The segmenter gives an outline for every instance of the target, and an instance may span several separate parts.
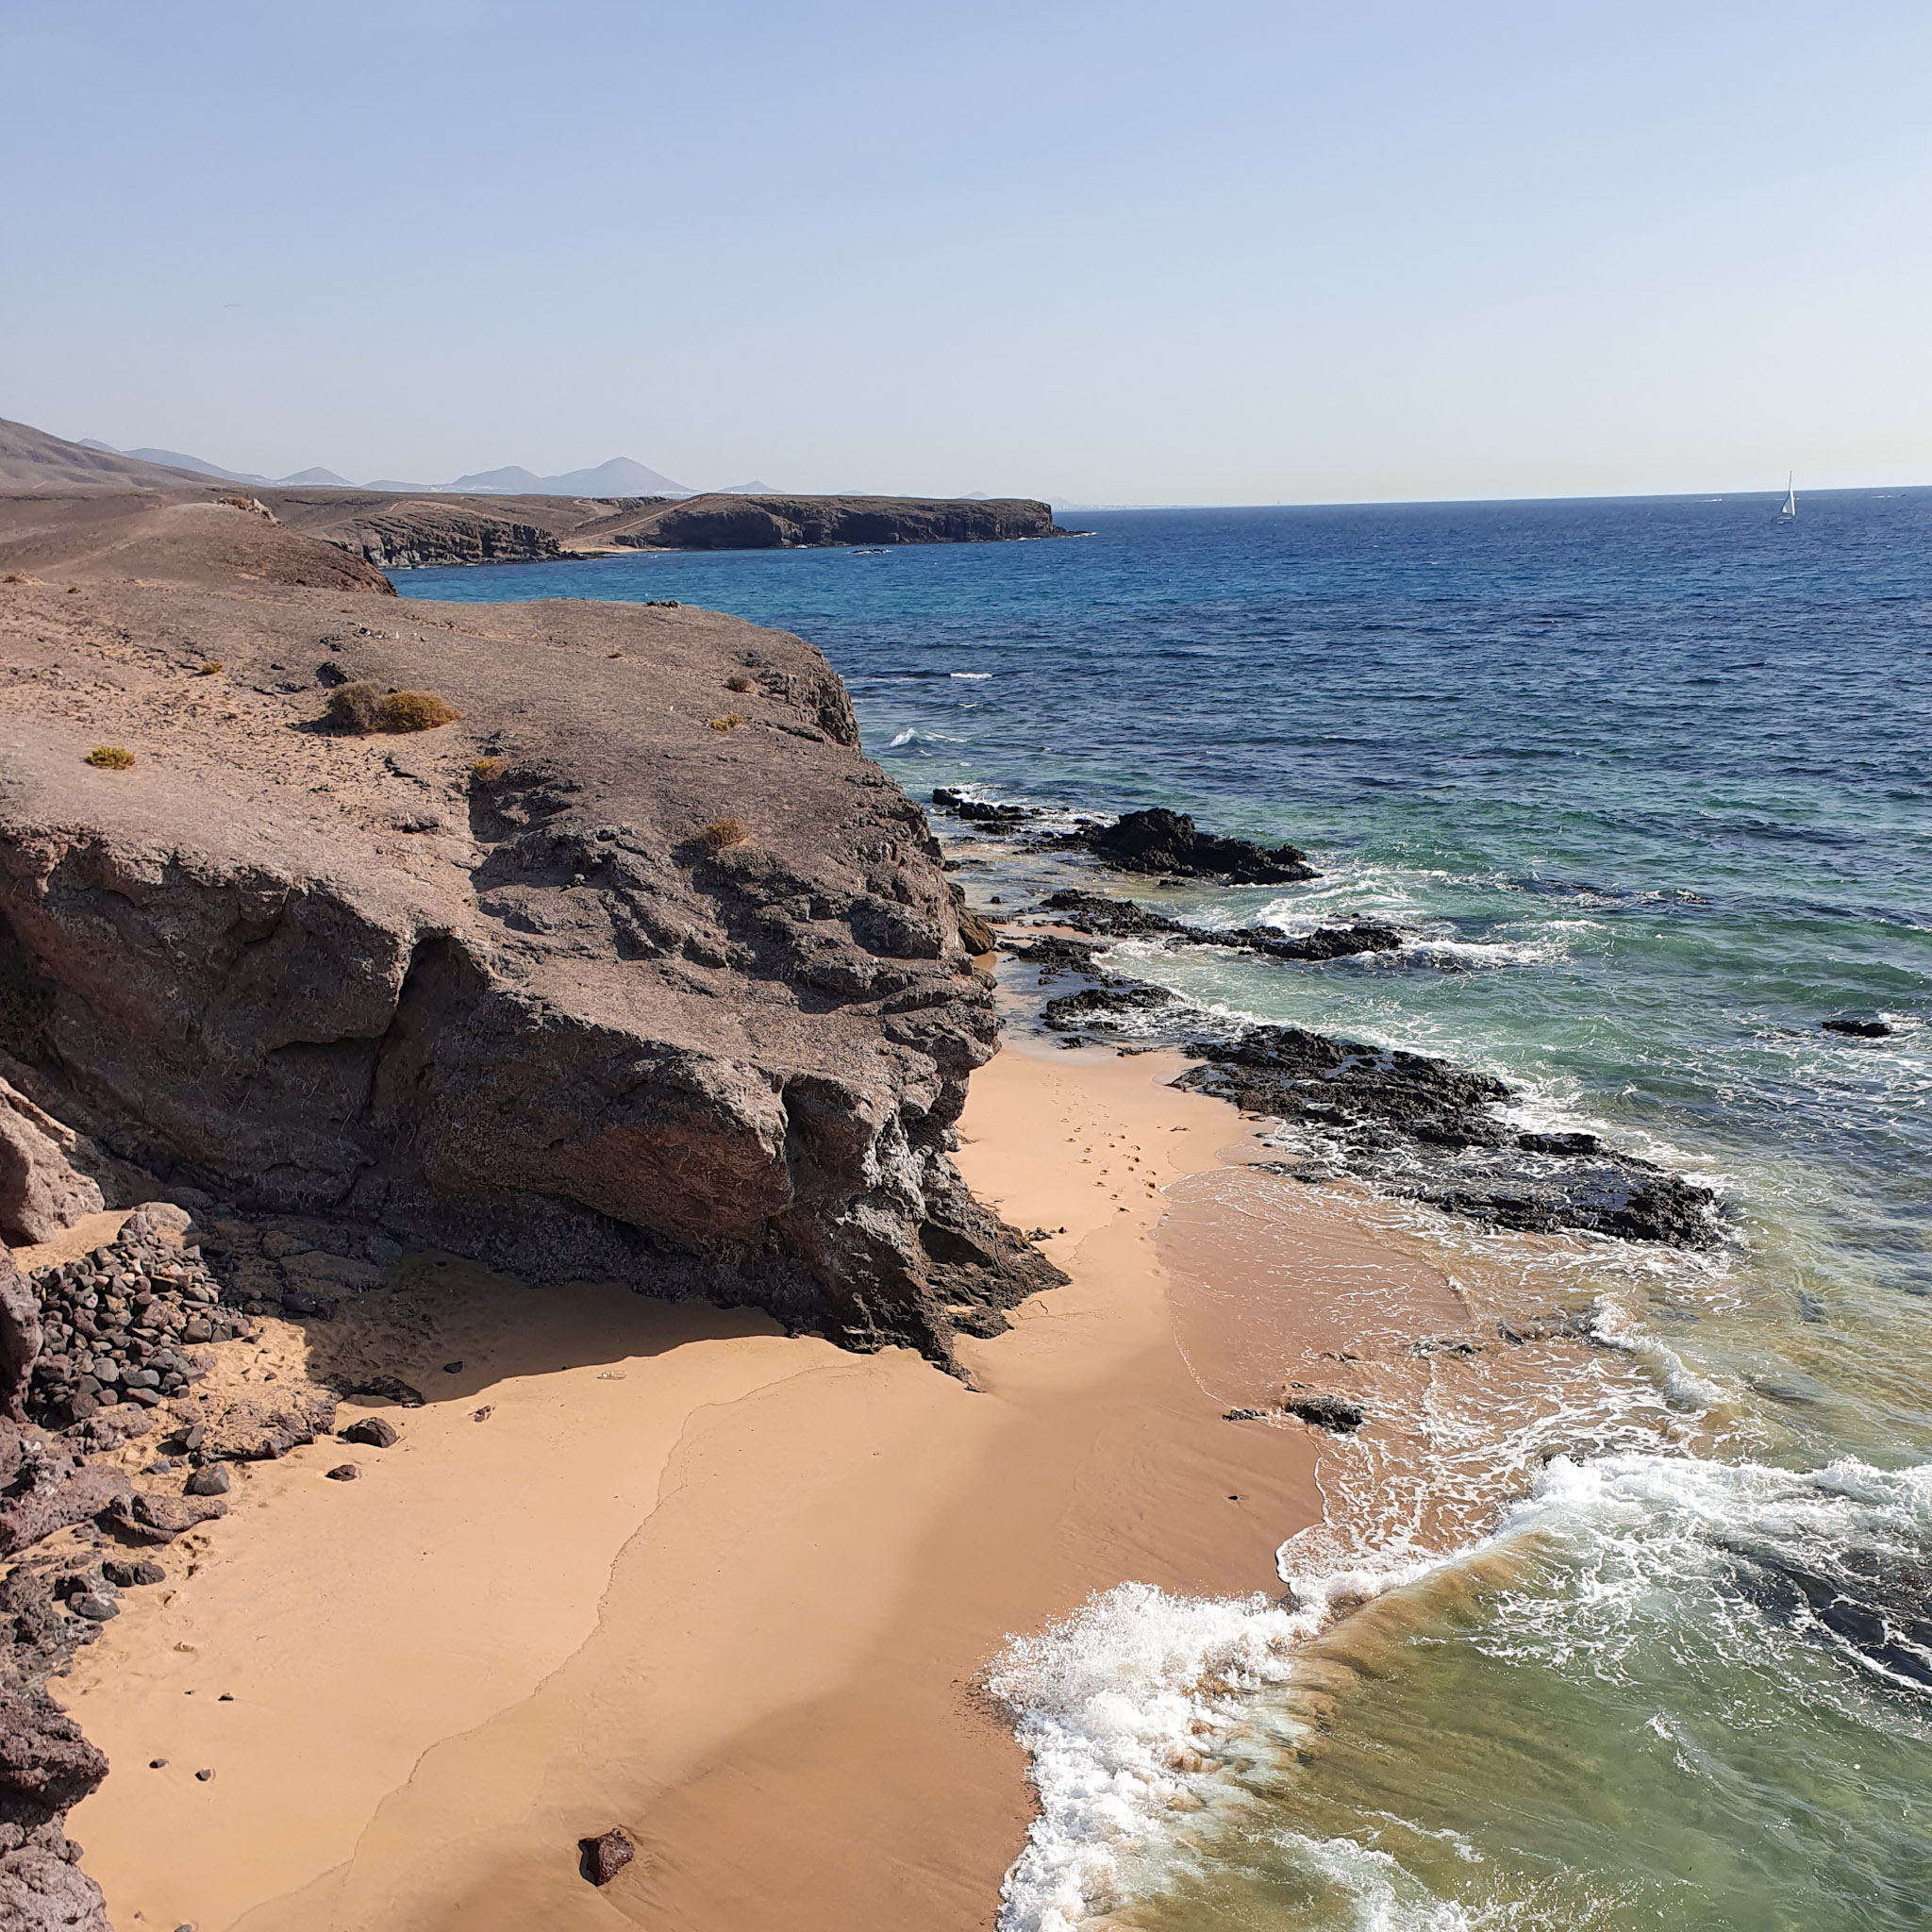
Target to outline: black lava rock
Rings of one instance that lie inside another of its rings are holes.
[[[384,1449],[394,1445],[399,1439],[398,1433],[393,1426],[381,1417],[371,1416],[359,1420],[339,1433],[339,1441]]]
[[[1084,827],[1055,841],[1063,845],[1083,847],[1118,870],[1187,878],[1210,877],[1236,883],[1274,884],[1305,881],[1320,875],[1299,849],[1287,845],[1265,849],[1250,841],[1200,832],[1191,817],[1158,808],[1128,813],[1110,825]]]
[[[636,1856],[636,1846],[621,1828],[613,1827],[599,1836],[579,1840],[581,1874],[593,1885],[601,1887],[610,1882]]]

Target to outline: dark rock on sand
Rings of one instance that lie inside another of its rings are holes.
[[[103,1574],[110,1583],[121,1589],[159,1584],[165,1580],[166,1573],[160,1565],[147,1560],[130,1561],[108,1559],[102,1564]]]
[[[357,1480],[359,1476],[359,1470],[355,1463],[343,1463],[331,1468],[325,1473],[327,1479],[342,1482]]]
[[[1121,870],[1187,878],[1214,878],[1239,884],[1293,883],[1320,876],[1302,851],[1288,844],[1265,849],[1250,841],[1201,832],[1191,816],[1158,808],[1128,813],[1109,825],[1083,827],[1052,841],[1058,846],[1085,848],[1105,863]]]
[[[1280,1407],[1284,1412],[1334,1433],[1353,1433],[1366,1419],[1367,1410],[1359,1402],[1335,1392],[1292,1391],[1284,1396]]]
[[[629,1837],[620,1828],[614,1827],[599,1836],[579,1840],[581,1873],[592,1884],[601,1887],[610,1882],[636,1857],[636,1848]]]
[[[359,1420],[339,1433],[339,1440],[346,1442],[384,1449],[394,1445],[399,1439],[397,1430],[382,1417],[370,1416]]]
[[[227,1468],[216,1462],[197,1470],[189,1476],[185,1485],[185,1493],[192,1496],[204,1497],[225,1495],[230,1491],[231,1480]]]
[[[1247,1111],[1273,1116],[1304,1131],[1309,1145],[1301,1159],[1274,1170],[1309,1182],[1350,1174],[1476,1221],[1526,1231],[1580,1230],[1695,1248],[1716,1244],[1713,1194],[1647,1161],[1607,1147],[1595,1136],[1548,1136],[1513,1131],[1498,1111],[1510,1093],[1503,1081],[1439,1059],[1285,1027],[1261,1027],[1226,1041],[1195,1041],[1187,1049],[1207,1063],[1183,1074],[1177,1084],[1228,1099]]]
[[[1045,983],[1062,971],[1091,972],[1094,956],[1104,948],[1096,941],[1070,940],[1057,936],[1047,936],[1024,944],[1010,943],[1007,949],[1012,958],[1041,966],[1041,984]]]

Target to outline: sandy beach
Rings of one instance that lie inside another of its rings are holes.
[[[165,1551],[167,1586],[140,1593],[58,1690],[114,1768],[71,1820],[118,1926],[194,1924],[198,1932],[409,1932],[435,1927],[981,1927],[1032,1812],[1021,1752],[975,1680],[1006,1634],[1034,1628],[1126,1577],[1193,1594],[1273,1590],[1278,1541],[1319,1516],[1313,1431],[1224,1422],[1222,1366],[1198,1380],[1188,1361],[1239,1362],[1240,1294],[1217,1317],[1195,1276],[1226,1274],[1212,1213],[1191,1196],[1178,1257],[1197,1256],[1179,1347],[1156,1232],[1175,1184],[1253,1156],[1243,1123],[1225,1103],[1173,1091],[1174,1056],[1058,1051],[1017,1039],[974,1077],[958,1159],[974,1191],[1018,1226],[1058,1229],[1046,1244],[1073,1281],[1021,1307],[1011,1333],[960,1348],[974,1387],[899,1349],[866,1357],[782,1334],[763,1315],[655,1303],[608,1285],[535,1292],[466,1262],[420,1255],[308,1345],[387,1364],[430,1395],[388,1451],[321,1442],[239,1471],[231,1514]],[[1364,1265],[1359,1238],[1305,1196],[1295,1252],[1348,1279]],[[616,1824],[636,1837],[641,1856],[601,1891],[578,1875],[576,1840]],[[271,1321],[244,1374],[291,1372],[304,1331]],[[1263,1313],[1277,1344],[1299,1318],[1279,1292]],[[324,1479],[346,1457],[359,1480]]]

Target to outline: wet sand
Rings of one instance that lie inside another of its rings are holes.
[[[975,1681],[999,1643],[1129,1576],[1194,1594],[1275,1589],[1274,1545],[1319,1514],[1311,1431],[1230,1424],[1176,1343],[1154,1231],[1173,1184],[1254,1152],[1231,1108],[1170,1088],[1174,1058],[1012,1043],[974,1079],[958,1161],[976,1191],[1020,1226],[1061,1229],[1046,1244],[1074,1280],[1018,1309],[1012,1333],[960,1347],[974,1389],[901,1350],[858,1358],[746,1314],[655,1304],[605,1286],[533,1292],[464,1264],[412,1257],[398,1289],[372,1296],[314,1347],[380,1356],[430,1396],[389,1452],[319,1443],[238,1474],[231,1516],[162,1552],[168,1585],[128,1594],[129,1608],[78,1661],[59,1694],[114,1762],[110,1779],[71,1817],[117,1924],[297,1932],[645,1925],[702,1932],[987,1926],[1031,1814],[1021,1753]],[[577,1874],[575,1840],[617,1823],[634,1833],[642,1856],[602,1891]],[[1303,1249],[1346,1239],[1310,1199]],[[299,1329],[269,1323],[268,1352],[302,1345]],[[1199,1357],[1215,1324],[1194,1307],[1189,1347]],[[361,1465],[356,1483],[323,1479],[342,1459]]]

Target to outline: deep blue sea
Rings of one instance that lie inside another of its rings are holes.
[[[869,750],[918,798],[939,784],[1062,809],[1174,806],[1209,828],[1305,846],[1324,876],[1289,888],[1161,890],[1162,909],[1208,924],[1388,919],[1414,935],[1403,952],[1304,968],[1211,949],[1125,948],[1121,962],[1208,1008],[1438,1053],[1507,1077],[1527,1120],[1587,1127],[1714,1187],[1727,1231],[1717,1253],[1688,1256],[1604,1240],[1485,1234],[1412,1205],[1357,1200],[1350,1211],[1452,1273],[1474,1319],[1586,1304],[1592,1334],[1535,1357],[1532,1391],[1441,1361],[1418,1374],[1404,1437],[1424,1447],[1401,1470],[1366,1441],[1332,1452],[1324,1529],[1283,1545],[1290,1606],[1191,1604],[1125,1586],[1002,1664],[1041,1789],[1042,1819],[1007,1890],[1007,1926],[1317,1927],[1897,1928],[1932,1926],[1932,490],[1813,495],[1783,525],[1774,497],[1067,514],[1080,539],[941,548],[696,555],[395,574],[406,597],[681,599],[796,632],[822,647],[852,691]],[[1013,899],[1038,872],[997,840],[959,841],[973,891]],[[1307,1613],[1342,1574],[1365,1607],[1313,1641]],[[1823,1030],[1831,1016],[1885,1023],[1873,1040]]]

